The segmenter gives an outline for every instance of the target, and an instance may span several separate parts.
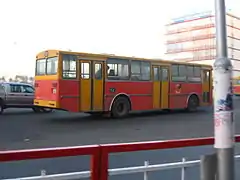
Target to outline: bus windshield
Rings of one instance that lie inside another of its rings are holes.
[[[42,59],[38,59],[36,63],[36,75],[53,75],[57,74],[58,64],[58,57],[50,57],[52,58]]]

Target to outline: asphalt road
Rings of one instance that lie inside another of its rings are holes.
[[[96,119],[84,114],[75,114],[64,112],[57,112],[50,114],[35,114],[30,110],[7,110],[0,118],[0,146],[1,150],[18,149],[79,145],[106,143],[126,142],[152,140],[160,140],[201,137],[209,136],[213,136],[212,109],[210,108],[200,110],[196,113],[186,113],[181,111],[177,111],[172,113],[154,112],[134,114],[127,118],[120,120],[100,118]],[[5,163],[0,163],[0,179],[7,178],[35,175],[39,175],[41,169],[45,169],[48,174],[80,171],[89,169],[89,157],[69,157],[63,158]],[[198,148],[188,148],[154,151],[149,151],[129,153],[122,153],[111,155],[110,160],[110,167],[112,168],[139,165],[143,165],[145,160],[149,160],[151,164],[178,161],[183,157],[187,157],[187,159],[199,159],[200,155],[209,153],[213,151],[212,147],[202,147]],[[163,171],[165,172],[150,173],[150,180],[155,178],[170,179],[180,179],[180,170]],[[235,109],[236,133],[240,135],[240,124],[238,120],[240,117],[240,100],[235,99]],[[187,171],[187,179],[199,179],[199,167],[191,168]],[[143,174],[136,174],[138,175],[118,176],[109,178],[116,180],[129,179],[133,180],[138,179],[143,179]],[[236,153],[240,152],[238,144],[236,147]],[[236,175],[240,178],[240,173]]]

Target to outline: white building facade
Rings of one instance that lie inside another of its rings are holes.
[[[215,19],[214,14],[210,11],[205,12],[187,16],[174,19],[166,26],[166,51],[165,55],[167,59],[179,61],[184,62],[189,62],[213,65],[216,57],[216,38]],[[227,28],[227,35],[228,53],[228,57],[231,59],[234,71],[232,76],[235,77],[240,76],[240,18],[229,13],[228,12],[226,16]]]

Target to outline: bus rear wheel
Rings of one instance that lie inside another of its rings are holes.
[[[130,105],[129,100],[125,97],[119,97],[115,100],[114,101],[111,112],[112,116],[112,117],[117,118],[121,118],[126,117],[129,113],[130,109]]]
[[[199,105],[199,100],[197,96],[195,95],[191,95],[188,101],[187,110],[187,111],[192,112],[196,112]]]
[[[49,113],[54,111],[50,108],[44,108],[38,107],[34,107],[32,108],[35,113]]]

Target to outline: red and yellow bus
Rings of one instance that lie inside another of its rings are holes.
[[[240,77],[234,77],[233,80],[233,94],[237,96],[240,96]]]
[[[72,52],[53,50],[48,50],[37,54],[36,60],[35,91],[35,97],[34,104],[37,106],[66,110],[72,112],[83,112],[93,114],[103,113],[104,112],[110,114],[114,117],[122,117],[128,115],[129,111],[162,110],[177,109],[181,108],[194,111],[200,106],[212,106],[212,83],[211,79],[212,73],[212,67],[207,65],[203,65],[188,63],[182,63],[169,61],[109,55],[105,54],[96,54]]]

